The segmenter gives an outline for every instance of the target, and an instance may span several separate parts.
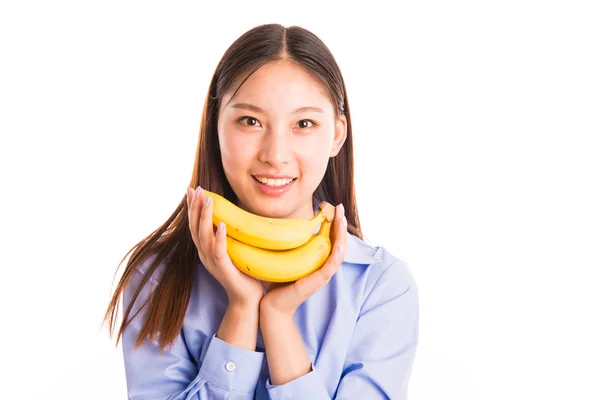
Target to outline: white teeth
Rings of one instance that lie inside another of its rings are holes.
[[[294,179],[277,179],[260,177],[256,177],[257,180],[266,185],[274,187],[283,186],[288,184]]]

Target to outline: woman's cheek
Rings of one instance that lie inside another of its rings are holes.
[[[241,135],[234,132],[230,132],[232,133],[223,135],[223,139],[221,147],[221,151],[224,159],[227,158],[229,162],[237,164],[250,157],[256,145],[248,135]]]
[[[310,164],[316,166],[314,167],[320,166],[327,165],[330,151],[330,147],[328,141],[324,140],[322,136],[315,135],[310,137],[303,141],[299,147],[298,152],[299,156],[307,160],[310,160]]]

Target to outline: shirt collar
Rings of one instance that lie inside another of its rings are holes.
[[[347,247],[343,262],[348,263],[369,265],[371,264],[379,259],[379,248],[375,248],[362,241],[357,237],[347,232]],[[315,215],[318,213],[320,201],[313,198],[313,208]],[[319,231],[319,227],[317,227],[314,232],[315,234]]]
[[[344,258],[344,262],[348,263],[369,265],[375,262],[379,259],[379,248],[372,247],[347,231],[347,249]]]

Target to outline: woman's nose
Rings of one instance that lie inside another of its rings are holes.
[[[278,168],[282,165],[289,163],[291,160],[293,152],[293,137],[291,132],[285,128],[280,128],[276,129],[272,129],[265,133],[259,156],[259,160],[272,166]]]

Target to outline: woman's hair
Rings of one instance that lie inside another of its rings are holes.
[[[347,122],[347,138],[338,155],[330,159],[323,179],[313,195],[314,205],[324,200],[334,205],[343,203],[346,214],[349,232],[362,239],[362,235],[355,198],[351,120],[345,84],[338,66],[331,52],[319,38],[307,30],[297,26],[287,27],[277,24],[269,24],[256,27],[246,32],[229,47],[218,64],[211,80],[202,115],[195,161],[189,186],[195,189],[197,186],[222,195],[236,204],[237,198],[227,180],[222,166],[217,127],[218,113],[223,96],[233,90],[237,91],[246,79],[262,66],[275,60],[287,60],[302,68],[326,88],[338,116],[345,115]],[[175,210],[166,222],[126,253],[116,271],[131,252],[130,258],[108,306],[103,323],[109,323],[109,336],[113,335],[118,312],[119,300],[125,288],[140,266],[155,255],[139,285],[133,289],[133,296],[123,315],[123,321],[117,334],[116,346],[124,330],[137,314],[130,318],[131,310],[141,290],[160,265],[164,265],[162,273],[152,294],[140,310],[149,303],[148,312],[134,347],[138,347],[147,339],[158,339],[160,351],[171,346],[180,333],[191,295],[194,270],[198,255],[188,227],[187,201],[185,195]]]

